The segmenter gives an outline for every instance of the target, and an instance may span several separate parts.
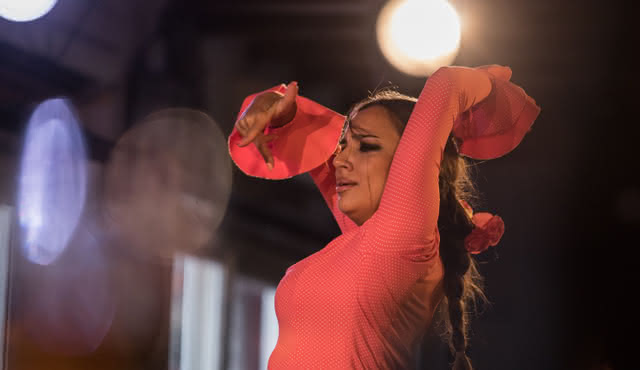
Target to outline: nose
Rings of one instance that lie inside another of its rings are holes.
[[[334,156],[333,162],[334,168],[343,168],[349,170],[353,168],[352,162],[350,160],[350,146],[339,145]]]

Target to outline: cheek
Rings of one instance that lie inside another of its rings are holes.
[[[388,176],[388,174],[389,166],[384,166],[381,170],[381,174],[377,177],[376,192],[377,202],[379,203],[381,197],[382,197]]]
[[[391,163],[390,158],[384,157],[369,161],[367,170],[368,174],[368,188],[370,192],[370,197],[376,207],[379,203],[383,193]]]

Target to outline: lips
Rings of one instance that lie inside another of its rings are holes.
[[[336,180],[336,192],[339,193],[343,192],[352,188],[357,185],[357,183],[353,181],[341,179]]]

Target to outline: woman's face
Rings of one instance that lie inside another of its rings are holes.
[[[400,134],[395,126],[390,112],[385,107],[373,105],[358,112],[351,120],[350,126],[340,144],[340,148],[333,161],[335,167],[336,185],[339,201],[339,209],[357,224],[361,225],[375,213],[379,205],[394,154],[400,138]]]

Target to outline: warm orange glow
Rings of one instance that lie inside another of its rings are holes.
[[[461,32],[460,20],[455,10],[446,0],[392,0],[384,7],[379,16],[377,24],[377,35],[379,44],[383,53],[390,63],[403,72],[415,76],[425,76],[434,72],[438,67],[451,64],[457,54],[460,42]]]

